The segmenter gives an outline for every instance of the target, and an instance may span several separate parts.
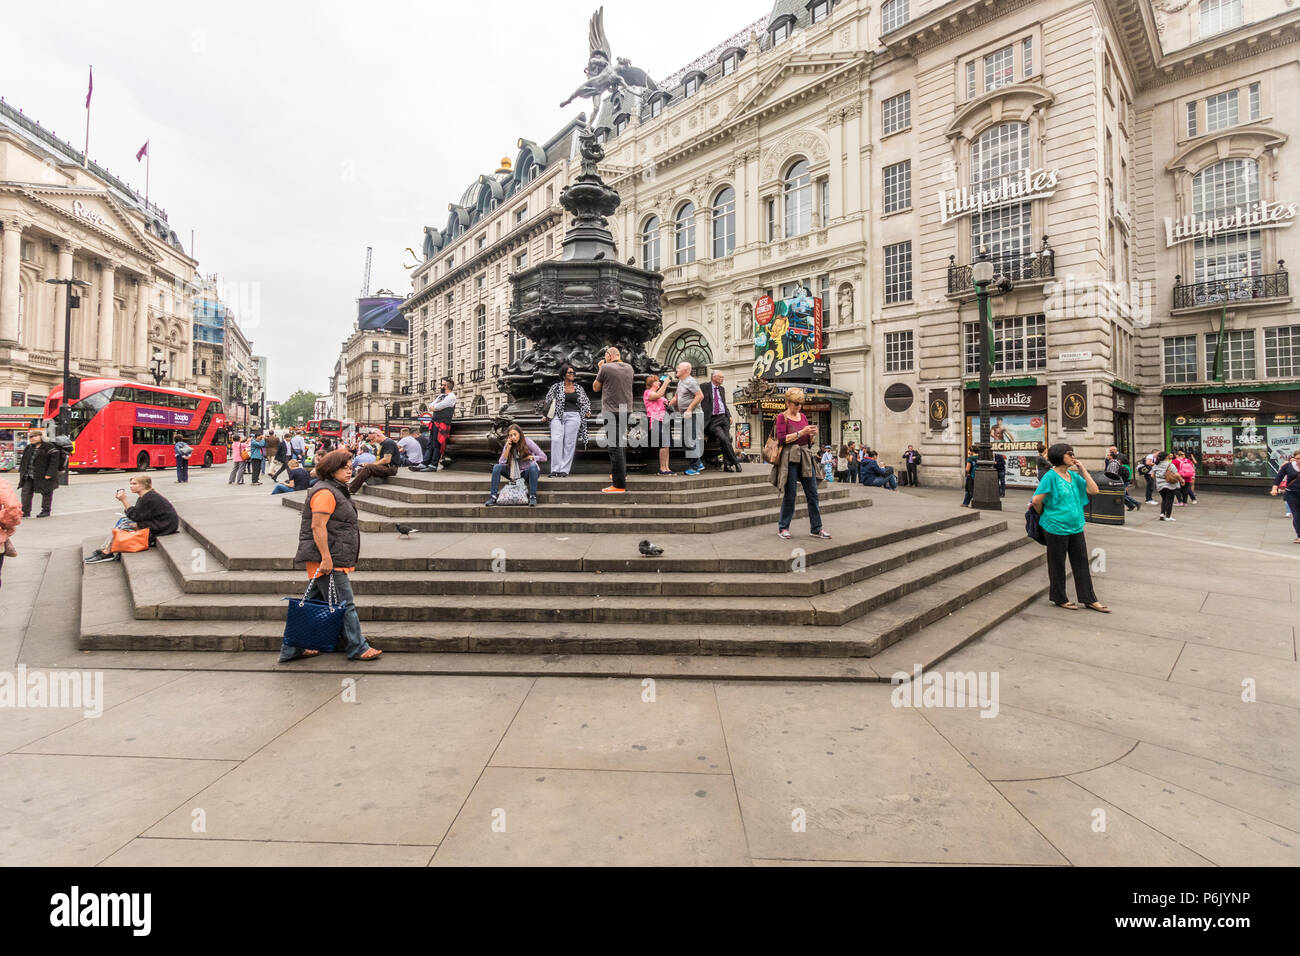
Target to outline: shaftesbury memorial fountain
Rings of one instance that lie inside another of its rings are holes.
[[[592,125],[599,115],[601,94],[629,91],[630,87],[654,87],[647,76],[623,60],[612,68],[609,44],[603,32],[603,10],[592,16],[589,35],[590,53],[586,82],[569,98],[592,96],[591,119],[580,134],[581,174],[561,192],[559,202],[571,216],[560,259],[543,262],[511,275],[512,293],[509,326],[532,346],[497,378],[498,387],[510,396],[501,417],[493,420],[495,438],[509,421],[518,421],[529,433],[543,437],[538,406],[547,389],[559,379],[563,365],[572,365],[588,391],[605,348],[614,344],[637,374],[636,391],[639,396],[646,375],[662,371],[644,346],[662,331],[661,274],[621,263],[608,221],[620,204],[620,195],[602,181],[596,166],[605,156]],[[592,394],[593,410],[599,410],[599,394]]]

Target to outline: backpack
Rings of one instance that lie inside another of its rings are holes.
[[[1125,478],[1122,464],[1118,458],[1113,458],[1108,460],[1104,468],[1104,475],[1111,480],[1121,481]]]

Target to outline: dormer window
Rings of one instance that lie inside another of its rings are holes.
[[[622,114],[615,119],[614,128],[615,135],[621,135],[627,128],[631,118],[626,114]]]
[[[772,29],[772,42],[774,46],[789,38],[791,32],[790,23],[787,19]]]
[[[722,76],[725,77],[735,73],[738,67],[738,54],[732,53],[723,58],[722,63]]]
[[[831,4],[830,0],[814,0],[808,6],[810,13],[810,22],[814,24],[818,23],[828,18],[830,14]]]
[[[691,76],[686,79],[683,85],[683,97],[688,98],[698,92],[699,86],[699,79],[695,76]]]
[[[649,114],[652,118],[661,115],[666,98],[663,94],[659,94],[654,96],[650,99],[649,106]]]

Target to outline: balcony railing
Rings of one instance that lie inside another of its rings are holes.
[[[1279,271],[1271,274],[1251,275],[1210,280],[1192,284],[1184,284],[1180,275],[1175,277],[1173,309],[1192,308],[1223,303],[1289,297],[1289,276],[1284,267],[1284,260],[1278,260]]]
[[[476,383],[484,381],[486,374],[485,368],[482,366],[478,366],[471,371],[471,382]]]
[[[1047,244],[1047,237],[1044,237],[1042,248],[1036,251],[1007,254],[989,257],[994,269],[994,277],[1007,276],[1013,281],[1025,281],[1052,278],[1054,274],[1054,252]],[[954,256],[950,255],[950,264],[948,270],[948,294],[953,295],[971,291],[974,287],[972,270],[973,264],[957,265]]]

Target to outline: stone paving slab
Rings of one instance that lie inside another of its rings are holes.
[[[6,866],[95,866],[236,765],[226,761],[10,754],[0,757],[0,861]],[[189,810],[184,811],[188,836]]]
[[[1219,866],[1300,866],[1300,833],[1283,828],[1182,787],[1176,786],[1123,764],[1114,764],[1069,778],[1098,798],[1105,800]]]
[[[399,866],[412,867],[428,866],[436,846],[405,846],[299,842],[142,838],[133,840],[103,862],[104,866],[182,867],[186,866],[233,867],[265,866],[270,867],[336,867],[340,866],[379,867]]]
[[[1074,866],[1208,866],[1210,861],[1159,832],[1139,819],[1100,799],[1069,780],[1059,778],[1028,782],[1005,782],[996,784],[998,789]]]
[[[27,746],[22,752],[241,760],[247,758],[339,693],[340,681],[332,675],[307,675],[295,681],[285,681],[272,674],[248,674],[236,683],[217,673],[190,673],[159,687],[139,693],[93,720],[85,720]],[[129,693],[131,684],[139,679],[127,672],[110,672],[105,679],[105,696]],[[114,687],[119,675],[128,683],[125,692]]]
[[[1204,688],[1238,697],[1246,693],[1243,682],[1253,681],[1252,691],[1258,700],[1300,709],[1300,663],[1280,660],[1244,652],[1188,644],[1169,677],[1170,681]]]
[[[433,845],[440,842],[533,682],[526,678],[358,677],[355,703],[344,702],[339,695],[239,765],[235,771],[148,830],[143,836],[190,837],[190,808],[201,807],[207,812],[207,838]]]
[[[539,678],[492,758],[492,767],[532,767],[601,770],[655,771],[712,774],[731,772],[712,684],[700,682]]]
[[[521,769],[488,767],[432,860],[435,866],[477,865],[636,866],[748,865],[749,857],[732,777],[683,773]],[[494,821],[505,830],[493,831]]]
[[[1033,651],[1042,655],[1159,679],[1168,678],[1185,646],[1182,640],[1154,635],[1138,634],[1116,628],[1100,615],[1063,611],[1044,599],[1031,606],[1016,620],[985,636],[986,641],[1002,646]],[[1075,619],[1068,628],[1063,626],[1062,615],[1073,613]]]
[[[1046,864],[1063,862],[1061,857],[932,726],[911,710],[892,707],[888,688],[809,685],[802,687],[718,683],[717,692],[751,853],[762,858]],[[804,833],[793,828],[801,811],[807,824]]]
[[[1153,777],[1182,787],[1300,834],[1300,788],[1292,782],[1179,751],[1144,742],[1118,761],[1124,765],[1143,772]]]

